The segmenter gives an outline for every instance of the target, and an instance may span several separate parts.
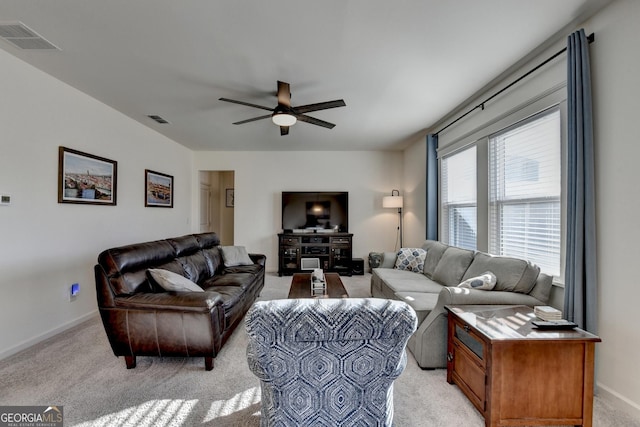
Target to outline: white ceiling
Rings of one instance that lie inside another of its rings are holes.
[[[206,0],[0,0],[0,23],[20,21],[57,46],[61,51],[23,51],[0,39],[0,47],[27,62],[193,150],[395,150],[404,148],[417,134],[423,134],[459,104],[569,24],[587,17],[611,0],[315,0],[238,0],[234,1]],[[344,98],[347,106],[308,114],[337,125],[331,130],[306,123],[297,123],[286,137],[267,119],[236,126],[231,123],[266,114],[264,110],[218,101],[221,96],[275,108],[276,80],[290,82],[293,106]],[[160,115],[171,123],[160,125],[146,117],[150,114]]]

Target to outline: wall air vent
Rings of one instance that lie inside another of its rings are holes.
[[[169,124],[170,122],[157,115],[148,115],[148,117],[160,124]]]
[[[0,23],[0,38],[1,38],[19,48],[25,50],[62,50],[20,22],[12,22],[10,23]]]

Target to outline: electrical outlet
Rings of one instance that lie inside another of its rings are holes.
[[[75,283],[71,285],[69,289],[69,301],[74,301],[77,297],[80,291],[80,287],[79,283]]]

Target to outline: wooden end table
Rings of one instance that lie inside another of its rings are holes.
[[[311,291],[311,273],[295,273],[292,278],[292,282],[288,296],[289,299],[298,298],[348,298],[349,296],[344,286],[338,273],[325,273],[326,291],[324,295],[313,295]]]
[[[581,329],[553,330],[540,330],[530,323],[537,318],[532,309],[526,306],[474,305],[445,306],[448,312],[447,382],[456,384],[483,415],[487,427],[523,425],[569,425],[592,426],[595,343],[602,339]]]

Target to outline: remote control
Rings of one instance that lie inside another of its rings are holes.
[[[564,320],[558,321],[549,321],[533,320],[532,323],[535,326],[540,329],[572,329],[578,326],[576,323]]]

